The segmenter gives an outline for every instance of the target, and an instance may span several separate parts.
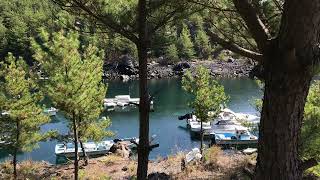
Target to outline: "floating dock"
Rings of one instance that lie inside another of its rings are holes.
[[[104,101],[104,106],[105,108],[114,107],[118,106],[121,107],[127,106],[131,104],[136,105],[138,105],[140,101],[140,98],[131,98],[130,95],[119,95],[115,96],[115,98],[105,98]],[[151,101],[151,105],[153,105],[153,101]]]

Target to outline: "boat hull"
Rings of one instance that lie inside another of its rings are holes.
[[[101,151],[91,151],[85,153],[89,156],[102,156],[108,154],[109,150],[105,150]],[[65,152],[61,153],[57,153],[56,155],[57,157],[61,157],[74,158],[75,156],[75,152]],[[83,156],[83,152],[81,151],[78,152],[79,156]]]

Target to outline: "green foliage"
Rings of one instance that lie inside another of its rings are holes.
[[[179,61],[178,51],[176,45],[174,44],[169,45],[166,49],[166,56],[169,61],[173,63]]]
[[[1,39],[0,48],[0,58],[4,58],[8,52],[12,52],[15,57],[22,56],[27,62],[31,62],[32,55],[30,47],[30,43],[29,38],[36,36],[38,32],[38,28],[43,27],[50,29],[54,26],[52,15],[49,9],[52,9],[52,5],[50,1],[44,0],[0,0],[0,35]]]
[[[195,114],[201,121],[205,122],[210,120],[209,111],[213,111],[216,115],[220,110],[220,105],[225,103],[228,99],[224,91],[224,87],[211,77],[209,71],[205,68],[201,66],[197,67],[195,77],[193,77],[190,71],[186,72],[182,79],[183,89],[194,96],[194,100],[190,103],[190,107],[194,109]]]
[[[193,42],[191,40],[191,36],[188,27],[185,25],[183,25],[182,31],[180,35],[178,40],[178,44],[179,54],[181,58],[190,59],[194,58],[195,53],[194,48]]]
[[[52,34],[52,38],[44,30],[41,35],[41,38],[44,43],[40,45],[35,42],[32,43],[35,53],[34,58],[41,63],[44,71],[49,76],[49,80],[46,81],[43,89],[53,102],[54,106],[61,110],[70,121],[69,125],[71,129],[73,120],[76,120],[79,133],[79,138],[84,141],[88,139],[99,141],[104,137],[112,134],[110,132],[105,130],[110,124],[110,119],[97,119],[102,111],[103,100],[105,96],[107,88],[102,82],[102,68],[104,53],[91,45],[85,48],[82,55],[79,51],[79,37],[77,33],[70,32],[65,35],[63,31]]]
[[[312,157],[317,159],[320,160],[320,148],[319,150],[320,144],[320,95],[320,81],[316,81],[311,87],[309,91],[309,94],[307,98],[307,102],[305,106],[304,118],[302,127],[301,132],[301,145],[300,150],[301,156],[303,159],[307,159]]]
[[[45,134],[41,133],[40,129],[41,125],[48,123],[50,119],[43,114],[43,110],[39,104],[43,97],[38,90],[36,85],[30,77],[29,71],[23,59],[21,58],[16,59],[10,52],[5,61],[0,64],[1,69],[0,74],[1,81],[0,96],[0,109],[1,113],[8,113],[0,115],[0,139],[6,142],[6,143],[4,148],[15,155],[15,153],[20,152],[30,151],[37,147],[38,147],[38,142],[45,140],[51,136],[53,132],[51,131]]]
[[[110,37],[106,46],[106,51],[108,58],[114,60],[112,59],[118,60],[118,57],[123,54],[127,53],[137,59],[138,55],[137,49],[134,43],[133,43],[127,39],[120,36],[115,36],[111,35],[108,37]]]
[[[210,56],[212,49],[210,43],[209,38],[202,28],[198,29],[195,39],[195,44],[197,51],[198,56],[202,58],[203,59],[208,59]]]

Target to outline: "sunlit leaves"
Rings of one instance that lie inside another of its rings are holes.
[[[211,117],[208,114],[209,111],[212,111],[216,113],[220,111],[221,105],[223,105],[228,99],[224,92],[224,87],[211,77],[208,70],[205,68],[200,66],[196,70],[195,76],[192,75],[190,71],[186,72],[182,80],[183,88],[188,92],[194,96],[194,100],[190,104],[191,108],[193,108],[196,116],[202,121],[209,121]]]
[[[53,102],[54,105],[63,112],[70,121],[70,127],[72,127],[73,120],[76,120],[78,127],[80,139],[84,140],[94,138],[91,140],[98,140],[109,134],[103,133],[110,124],[110,119],[99,120],[98,118],[102,110],[103,100],[105,96],[107,88],[102,82],[104,52],[91,44],[84,48],[83,52],[79,51],[80,46],[79,35],[73,32],[67,33],[61,31],[53,34],[51,36],[43,31],[42,38],[43,44],[38,44],[34,40],[32,44],[35,52],[34,58],[41,63],[42,70],[47,74],[49,78],[45,83],[43,89]]]
[[[0,65],[1,69],[0,74],[1,79],[0,98],[0,109],[1,113],[8,113],[0,115],[0,139],[6,142],[5,147],[10,153],[14,153],[16,151],[30,151],[38,146],[38,142],[48,138],[48,133],[54,133],[50,131],[46,134],[42,134],[39,127],[49,122],[49,118],[43,114],[43,111],[41,107],[38,103],[42,98],[42,96],[36,87],[36,85],[30,77],[27,66],[22,58],[17,59],[11,54],[9,54],[5,61]]]

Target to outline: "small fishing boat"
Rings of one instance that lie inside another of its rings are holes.
[[[258,143],[258,137],[255,136],[250,133],[249,131],[245,130],[236,130],[236,132],[235,134],[231,133],[212,133],[211,136],[211,144],[214,145],[220,145],[226,148],[233,147],[247,147],[245,148],[252,147],[256,147]]]
[[[108,140],[106,141],[102,141],[98,143],[92,142],[83,143],[85,151],[88,156],[96,156],[103,155],[107,154],[114,143],[112,140]],[[57,144],[55,147],[55,152],[56,156],[62,156],[70,158],[74,157],[75,153],[75,148],[74,143],[67,143],[65,144]],[[80,157],[83,153],[80,144],[78,146],[78,150]]]
[[[199,121],[194,121],[189,123],[191,132],[196,133],[200,133],[201,131],[201,122]],[[210,134],[212,130],[212,128],[210,122],[203,122],[202,125],[202,130],[204,135],[210,135]]]
[[[45,108],[44,113],[50,116],[55,116],[58,111],[59,110],[53,107],[48,108],[50,109],[46,109]]]
[[[195,133],[200,134],[201,130],[201,121],[198,119],[197,119],[195,115],[191,115],[191,118],[189,118],[185,121],[187,121],[187,127],[190,128],[191,132]],[[210,135],[212,129],[211,124],[210,122],[202,122],[202,130],[204,135]]]

